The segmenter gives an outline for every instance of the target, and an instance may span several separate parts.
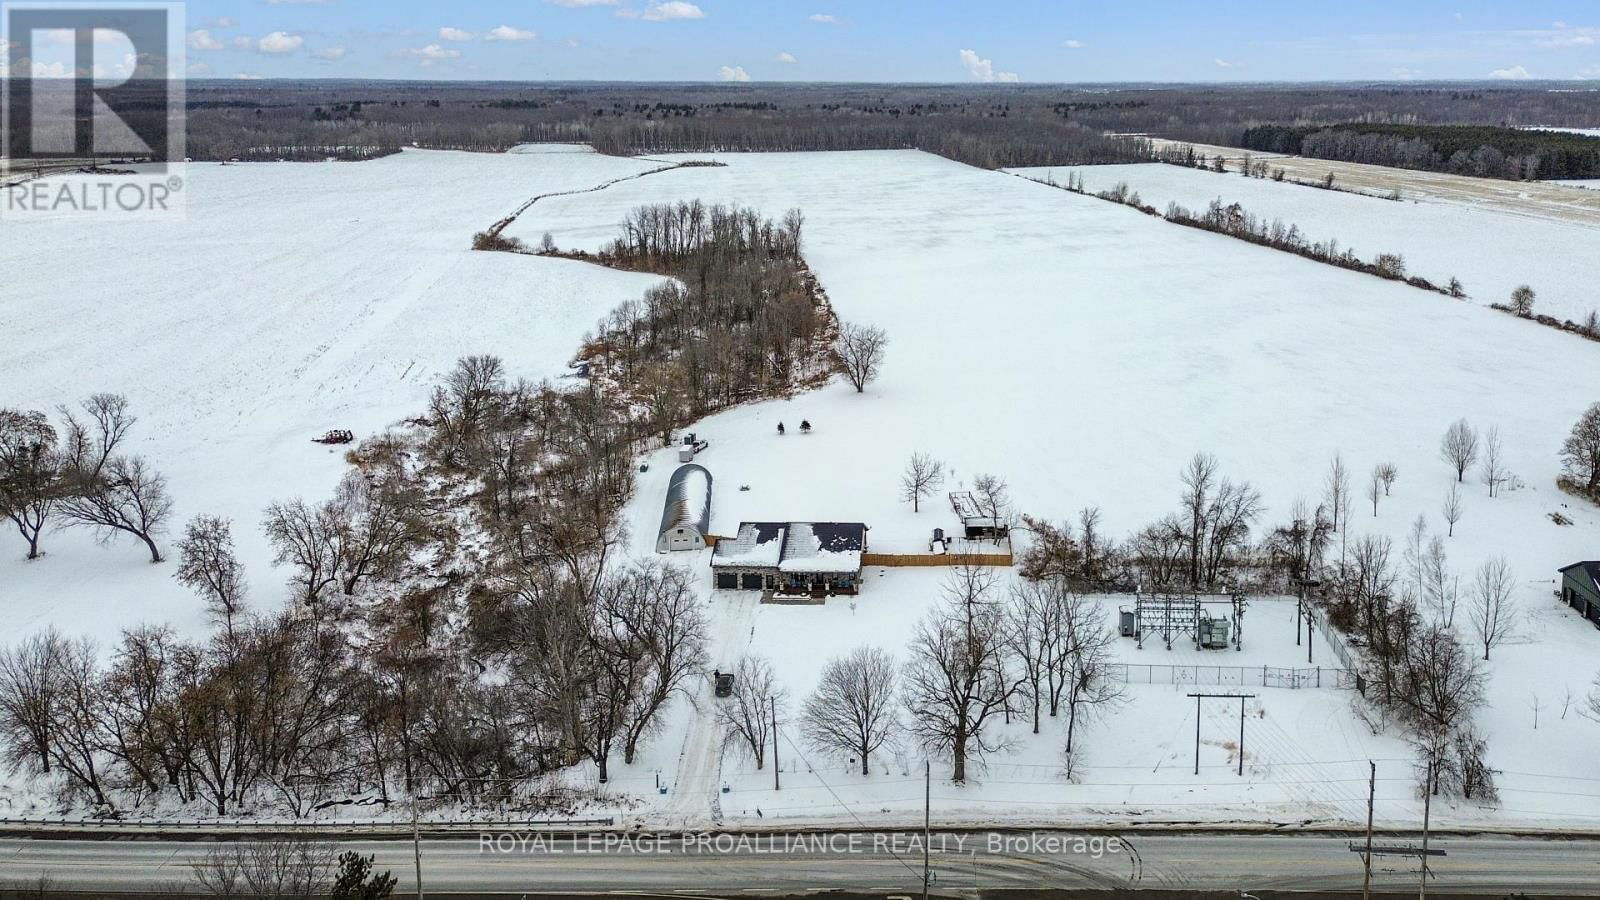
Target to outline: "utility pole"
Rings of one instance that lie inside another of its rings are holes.
[[[930,872],[931,812],[931,761],[925,758],[925,807],[924,830],[924,849],[923,900],[929,900]]]
[[[1312,664],[1313,660],[1312,656],[1313,650],[1313,619],[1311,610],[1308,606],[1305,611],[1306,623],[1306,634],[1307,664]]]
[[[1240,697],[1240,724],[1238,750],[1239,766],[1238,773],[1241,778],[1243,771],[1244,751],[1245,705],[1245,697]]]
[[[1244,705],[1245,700],[1253,698],[1257,695],[1229,693],[1224,694],[1202,693],[1192,693],[1186,695],[1195,699],[1196,703],[1196,716],[1194,766],[1194,774],[1198,776],[1200,766],[1199,762],[1201,734],[1201,699],[1238,699],[1240,703],[1240,742],[1238,747],[1239,755],[1239,774],[1242,778],[1244,746],[1243,742],[1245,715]]]
[[[1195,753],[1194,756],[1194,773],[1197,777],[1199,773],[1199,753],[1201,734],[1201,695],[1195,693],[1196,707]]]
[[[1367,821],[1364,854],[1363,852],[1364,872],[1362,892],[1363,900],[1370,900],[1370,888],[1374,806],[1375,798],[1375,762],[1369,760],[1369,792],[1367,808]]]
[[[420,835],[418,817],[417,798],[415,788],[413,788],[411,799],[411,817],[416,885],[416,900],[424,900],[425,896],[423,885],[420,852]]]
[[[777,698],[773,697],[769,698],[771,702],[771,714],[773,737],[774,791],[781,790],[779,759],[778,761],[778,745],[779,741],[775,702]]]
[[[1425,900],[1427,894],[1429,829],[1431,805],[1431,797],[1433,792],[1436,762],[1430,759],[1427,769],[1427,782],[1425,786],[1425,800],[1421,855],[1420,853],[1421,871],[1419,887],[1419,900]]]

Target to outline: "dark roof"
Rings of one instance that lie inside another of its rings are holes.
[[[862,551],[865,545],[865,534],[867,527],[862,523],[810,522],[813,535],[818,539],[822,551]]]
[[[761,567],[776,568],[791,555],[790,540],[797,540],[802,533],[816,540],[815,551],[843,553],[864,551],[867,526],[861,523],[815,522],[741,522],[736,537],[719,540],[713,551],[713,564],[737,565],[744,564]],[[778,541],[784,542],[779,547],[766,550],[763,546]]]
[[[1580,561],[1557,570],[1564,574],[1574,569],[1581,569],[1588,575],[1596,591],[1600,591],[1600,561]]]

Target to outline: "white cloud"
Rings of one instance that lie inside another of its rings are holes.
[[[1572,32],[1560,34],[1540,42],[1540,46],[1548,48],[1569,48],[1594,46],[1597,42],[1596,32],[1592,29],[1583,29]]]
[[[256,44],[255,39],[247,36],[239,36],[232,39],[232,44],[235,49],[242,50],[253,50]]]
[[[751,80],[748,74],[742,66],[728,67],[730,66],[722,66],[719,70],[719,76],[722,81],[747,82]]]
[[[205,29],[198,29],[188,33],[186,40],[188,49],[199,51],[209,51],[220,50],[224,48],[223,42],[215,38]]]
[[[1228,69],[1235,68],[1237,64],[1218,57],[1213,60],[1214,64],[1217,68]]]
[[[975,51],[968,49],[961,49],[958,56],[972,79],[981,82],[1016,82],[1020,80],[1016,73],[996,71],[991,60],[979,57]]]
[[[1405,67],[1398,67],[1391,70],[1391,75],[1398,80],[1412,80],[1421,76],[1421,71]]]
[[[239,72],[234,77],[239,80],[259,80],[262,76],[256,74]]]
[[[1515,65],[1507,68],[1497,69],[1489,72],[1487,77],[1491,79],[1502,80],[1526,80],[1534,77],[1521,65]]]
[[[224,29],[237,27],[238,21],[230,17],[225,16],[221,17],[216,17],[205,20],[202,24],[209,28],[213,28]]]
[[[835,15],[822,13],[817,13],[809,16],[808,20],[814,23],[834,25],[841,22]]]
[[[1588,66],[1578,70],[1577,77],[1581,79],[1600,79],[1600,66]]]
[[[490,41],[527,41],[535,39],[537,35],[534,31],[521,29],[506,25],[501,25],[486,33],[485,40]]]
[[[1080,49],[1086,46],[1084,42],[1076,39],[1069,39],[1063,42],[1063,46],[1070,49]]]
[[[666,21],[697,20],[705,17],[703,10],[695,4],[686,0],[668,0],[661,2],[650,0],[642,13],[629,10],[622,10],[617,14],[626,18],[641,18],[647,21],[661,22]]]
[[[256,49],[263,54],[280,55],[290,53],[300,49],[304,42],[303,36],[277,31],[269,34],[259,40],[256,45]]]
[[[473,40],[474,35],[467,31],[452,27],[446,26],[439,29],[438,35],[441,40],[460,42]]]
[[[343,58],[347,53],[346,47],[338,46],[331,46],[312,51],[310,55],[315,58],[327,61],[337,61]]]
[[[797,62],[796,57],[787,52],[780,52],[772,57],[772,62],[787,64],[793,64]]]
[[[186,70],[188,75],[201,75],[209,73],[212,70],[209,64],[202,62],[189,63]]]
[[[446,48],[438,44],[430,44],[420,48],[407,48],[400,51],[403,55],[418,57],[423,65],[430,65],[434,62],[458,58],[462,55],[460,51],[452,48]]]
[[[583,8],[601,6],[613,6],[618,4],[619,0],[547,0],[547,2],[557,6],[568,8]]]

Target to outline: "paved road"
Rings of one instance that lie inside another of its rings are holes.
[[[752,896],[832,889],[891,895],[920,890],[921,847],[915,834],[904,833],[875,838],[870,835],[807,837],[804,848],[791,843],[803,838],[765,837],[736,848],[685,844],[679,836],[607,849],[599,835],[592,839],[552,838],[506,853],[484,850],[478,839],[428,838],[422,843],[425,886],[435,892],[654,892],[716,896]],[[1254,891],[1359,889],[1361,862],[1342,836],[1130,834],[1131,851],[1076,852],[1068,833],[1041,833],[1064,841],[1062,846],[1018,845],[996,848],[991,834],[933,835],[931,857],[939,894],[972,896],[974,889],[1079,888],[1213,889]],[[42,840],[0,839],[0,882],[49,876],[60,889],[160,892],[189,879],[193,867],[215,845],[194,842]],[[1448,854],[1434,861],[1433,893],[1600,894],[1600,842],[1456,836],[1432,842]],[[355,841],[340,845],[378,856],[378,867],[397,874],[402,892],[412,890],[411,844],[403,841]],[[1374,885],[1401,887],[1417,883],[1414,859],[1379,858]]]

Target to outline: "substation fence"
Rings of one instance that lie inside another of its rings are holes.
[[[1311,605],[1309,611],[1317,629],[1324,635],[1326,643],[1345,668],[1353,672],[1358,672],[1362,669],[1358,658],[1346,645],[1341,635],[1329,624],[1324,609]]]
[[[1109,679],[1130,684],[1195,685],[1299,689],[1303,688],[1318,689],[1359,690],[1362,686],[1359,674],[1354,670],[1319,667],[1297,668],[1205,665],[1140,664],[1111,664],[1106,672]]]

